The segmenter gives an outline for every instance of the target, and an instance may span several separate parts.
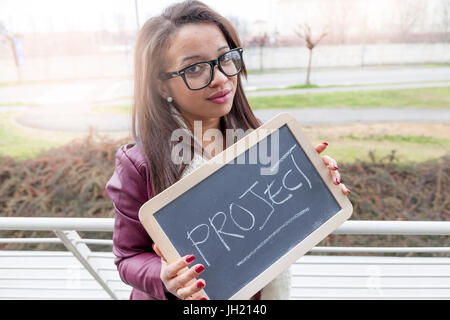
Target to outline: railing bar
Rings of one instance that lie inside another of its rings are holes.
[[[370,290],[375,289],[415,289],[413,290],[420,289],[450,289],[450,286],[444,285],[425,285],[421,286],[419,285],[415,286],[387,285],[372,286],[362,285],[303,285],[294,285],[290,288],[297,289],[305,288],[312,289],[310,288],[325,289],[366,289]]]
[[[111,298],[106,298],[94,296],[88,297],[82,296],[84,297],[69,297],[51,296],[47,297],[37,296],[29,296],[25,297],[21,296],[0,296],[0,300],[52,300],[111,300]]]
[[[391,277],[398,278],[396,277],[403,278],[410,278],[408,277],[415,278],[450,278],[450,274],[413,274],[409,275],[405,274],[383,274],[379,273],[381,274],[376,274],[376,277],[380,277],[380,278],[384,277],[388,278]],[[308,274],[292,273],[291,276],[294,277],[374,277],[374,275],[370,274],[328,274],[330,273],[324,274]]]
[[[97,270],[108,271],[117,271],[117,268],[110,268],[100,267],[98,268],[97,269]]]
[[[291,296],[291,299],[295,300],[306,299],[319,299],[317,300],[326,299],[353,299],[357,300],[362,299],[406,299],[431,299],[436,300],[449,299],[450,295],[446,296],[391,296],[393,295],[385,296],[387,295],[379,296],[362,296],[364,295],[358,296],[299,296],[295,295],[297,296]]]
[[[56,218],[52,217],[0,217],[0,230],[32,230],[51,231],[55,230],[60,231],[70,230],[85,231],[96,231],[113,232],[114,218],[72,218],[60,217]]]
[[[0,265],[0,269],[22,269],[26,270],[31,269],[44,269],[42,270],[49,269],[56,270],[60,269],[69,270],[84,270],[86,269],[82,266],[73,267],[61,266],[28,266],[28,267],[12,265],[8,266]]]
[[[450,252],[450,247],[315,247],[310,250],[310,252],[408,252],[406,253],[413,252]]]
[[[0,238],[0,243],[62,243],[62,241],[58,238]]]
[[[450,235],[450,221],[379,221],[357,220],[348,220],[335,230],[332,234],[357,234],[364,235],[362,234],[371,235]]]
[[[113,254],[107,255],[109,256],[96,254],[91,254],[90,253],[89,258],[103,258],[108,259],[115,258],[115,255]]]
[[[320,261],[322,262],[314,261],[306,261],[298,262],[298,260],[295,264],[299,265],[306,264],[327,265],[331,264],[346,265],[350,264],[351,265],[450,265],[450,261],[440,262],[436,261],[422,262],[411,262],[405,261],[391,262],[373,261],[373,260],[369,262],[347,261]]]
[[[105,239],[82,239],[75,241],[76,244],[80,243],[91,244],[96,244],[111,245],[113,244],[113,240]]]
[[[3,280],[24,280],[31,281],[29,280],[35,281],[39,281],[43,280],[48,281],[59,281],[70,280],[66,277],[62,278],[29,278],[11,277],[0,277],[0,281]],[[97,281],[93,278],[78,278],[75,280],[88,281]]]
[[[105,292],[106,291],[102,289],[104,288],[91,288],[71,287],[53,287],[55,288],[47,287],[20,287],[0,286],[0,289],[17,289],[36,290],[70,290],[68,291],[77,290],[97,291]]]
[[[404,235],[450,235],[450,221],[378,221],[356,220],[348,220],[335,230],[332,234],[380,234],[391,235],[395,234]],[[18,217],[0,217],[0,230],[40,230],[51,231],[55,230],[100,231],[112,232],[114,225],[114,218],[66,218]]]
[[[88,261],[88,257],[92,252],[86,245],[78,246],[71,241],[76,240],[80,240],[80,237],[76,231],[67,231],[65,232],[56,230],[55,232],[57,236],[61,239],[68,250],[71,251],[78,260],[97,281],[102,288],[110,295],[112,299],[117,300],[118,298],[112,289],[108,285],[105,281],[103,276],[99,274],[99,270],[97,266]]]
[[[44,257],[50,257],[69,258],[74,258],[73,254],[72,254],[69,252],[61,252],[61,254],[58,254],[52,253],[49,251],[48,253],[38,254],[0,254],[0,257]],[[29,251],[32,252],[34,251]]]

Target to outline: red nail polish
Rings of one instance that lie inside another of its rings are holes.
[[[207,298],[205,297],[203,297],[199,300],[207,300]]]
[[[202,288],[206,285],[201,281],[197,282],[197,288]]]
[[[201,271],[205,270],[204,266],[203,265],[199,265],[201,266],[197,266],[195,269],[195,272],[198,273],[203,272]]]
[[[194,255],[190,255],[186,258],[186,262],[189,263],[193,261],[194,259],[195,261],[195,256]]]
[[[340,184],[340,181],[338,179],[337,177],[335,181],[336,181],[336,184]]]
[[[328,143],[326,142],[321,143],[325,145],[328,146]]]

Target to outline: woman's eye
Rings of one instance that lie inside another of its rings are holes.
[[[199,67],[196,65],[194,66],[192,66],[187,69],[186,70],[187,73],[195,73],[199,71]]]
[[[194,75],[202,73],[205,69],[205,65],[203,64],[196,64],[198,65],[194,65],[186,69],[186,73],[190,75]]]
[[[232,56],[229,54],[228,54],[224,56],[222,60],[222,61],[226,61],[224,62],[229,61],[232,59]]]

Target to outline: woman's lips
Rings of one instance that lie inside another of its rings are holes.
[[[231,91],[226,91],[224,95],[216,97],[217,98],[207,99],[210,101],[217,104],[222,104],[226,102],[230,99],[231,95]]]

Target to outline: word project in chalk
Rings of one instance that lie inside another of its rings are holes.
[[[231,247],[228,243],[230,237],[245,240],[247,232],[262,232],[275,213],[274,219],[279,220],[277,216],[277,207],[289,201],[297,201],[294,191],[304,187],[304,182],[307,189],[312,189],[311,181],[299,167],[293,155],[293,150],[297,147],[294,144],[281,158],[276,167],[284,167],[285,171],[276,170],[279,172],[274,176],[270,176],[270,181],[260,186],[261,182],[257,180],[232,202],[228,204],[225,212],[219,211],[207,219],[207,223],[203,223],[196,226],[191,230],[187,232],[187,238],[192,244],[198,254],[200,254],[207,266],[211,266],[209,262],[202,251],[202,247],[208,247],[208,241],[213,242],[219,240],[223,246],[222,250],[231,251]],[[281,231],[296,219],[309,211],[309,206],[305,208],[291,217],[270,234],[264,233],[267,237],[252,251],[236,264],[238,266],[245,262]],[[215,252],[220,252],[220,246],[214,243]],[[274,165],[271,169],[275,169]]]
[[[280,273],[351,216],[351,205],[347,198],[339,193],[340,189],[332,183],[328,170],[317,153],[302,134],[294,118],[284,115],[271,120],[267,127],[276,126],[276,134],[268,134],[239,154],[247,158],[257,153],[260,146],[269,147],[269,152],[276,141],[277,161],[266,168],[274,174],[261,174],[261,168],[268,163],[245,161],[235,163],[236,158],[217,167],[201,167],[170,190],[163,191],[160,198],[150,201],[141,208],[140,218],[153,240],[167,252],[168,260],[189,254],[196,255],[196,263],[202,263],[205,267],[202,277],[207,284],[203,291],[211,299],[247,299]]]

